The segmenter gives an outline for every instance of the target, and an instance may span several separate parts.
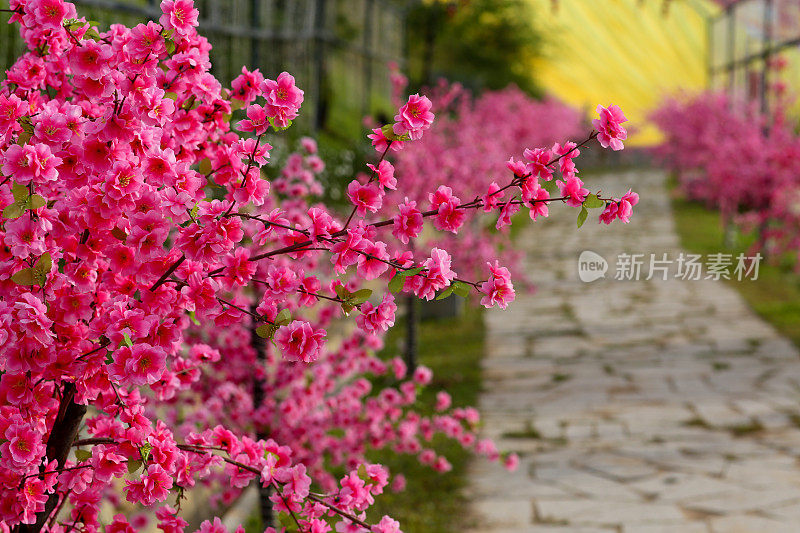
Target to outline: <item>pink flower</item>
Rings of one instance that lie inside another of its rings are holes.
[[[414,94],[409,97],[408,102],[399,109],[398,114],[394,117],[395,123],[393,127],[394,133],[399,136],[406,134],[413,140],[421,138],[422,132],[430,127],[434,119],[434,114],[430,111],[432,104],[430,100],[425,96],[419,96],[419,94]]]
[[[387,263],[390,257],[386,250],[386,244],[380,241],[372,243],[366,240],[361,249],[362,253],[358,256],[357,274],[365,280],[370,280],[375,279],[382,275],[390,267]]]
[[[166,354],[162,348],[143,343],[137,343],[131,347],[123,346],[116,351],[113,357],[114,361],[109,367],[109,374],[121,383],[137,385],[149,385],[159,380],[166,367]]]
[[[260,87],[264,80],[263,76],[257,68],[252,72],[243,66],[241,75],[237,76],[231,83],[232,92],[231,97],[242,100],[247,104],[253,102],[260,93]]]
[[[304,92],[295,85],[295,78],[287,72],[283,72],[278,76],[277,80],[265,79],[261,86],[261,90],[266,100],[266,108],[267,114],[273,118],[279,127],[284,127],[288,126],[290,120],[296,119],[300,106],[304,99]]]
[[[375,128],[371,130],[373,133],[367,136],[371,141],[376,151],[383,153],[389,148],[389,141],[385,136],[381,128]],[[404,146],[404,141],[396,140],[391,143],[391,147],[393,151],[400,151]]]
[[[451,269],[452,260],[450,255],[444,249],[434,248],[431,251],[431,256],[421,265],[428,271],[416,276],[412,276],[406,279],[406,284],[411,284],[418,296],[427,300],[432,300],[435,296],[435,292],[449,286],[451,282],[455,277],[455,273]],[[417,284],[416,288],[413,284]]]
[[[562,197],[566,198],[566,203],[571,206],[576,207],[581,205],[589,193],[588,189],[583,187],[583,182],[576,176],[571,176],[566,179],[566,181],[558,181],[556,182]]]
[[[103,43],[99,43],[89,39],[82,40],[82,46],[78,47],[73,47],[69,55],[69,64],[73,74],[85,76],[94,80],[98,80],[102,77],[108,62],[113,56],[113,52],[110,46]]]
[[[194,8],[194,2],[191,0],[163,0],[160,5],[161,9],[163,13],[158,21],[165,29],[173,29],[175,33],[181,36],[189,36],[194,30],[198,23],[199,11]]]
[[[61,29],[63,20],[69,18],[76,18],[77,16],[74,4],[66,2],[63,0],[40,0],[37,2],[29,2],[34,6],[33,11],[38,23],[43,28],[48,28],[53,30],[57,30]]]
[[[318,358],[323,345],[326,332],[324,329],[314,329],[309,322],[298,320],[294,320],[289,324],[279,328],[274,337],[277,344],[282,351],[284,360],[289,361],[301,361],[307,363],[313,362]]]
[[[505,458],[504,463],[504,467],[509,471],[515,471],[519,464],[519,458],[517,454],[511,453]]]
[[[251,131],[258,135],[263,135],[268,129],[270,125],[267,116],[267,111],[261,106],[257,104],[252,104],[247,109],[247,115],[248,119],[240,121],[238,125],[239,130],[248,132]]]
[[[2,173],[6,176],[12,176],[16,182],[22,185],[26,185],[31,182],[38,184],[43,184],[49,181],[55,181],[58,176],[57,166],[63,161],[59,158],[54,156],[49,146],[41,143],[20,145],[12,144],[3,154]]]
[[[94,474],[94,478],[100,481],[107,482],[116,477],[121,477],[127,470],[126,464],[127,460],[125,456],[112,451],[107,450],[104,446],[95,446],[92,450],[92,458],[91,460]]]
[[[490,271],[489,279],[481,285],[481,291],[484,295],[481,301],[481,305],[488,308],[498,305],[500,308],[505,309],[509,303],[515,299],[515,293],[508,269],[504,267],[500,267],[496,260],[494,264],[488,263]]]
[[[552,149],[552,153],[560,157],[559,164],[562,175],[566,177],[576,174],[576,168],[573,159],[580,155],[580,151],[576,147],[576,143],[572,142],[567,142],[563,145],[556,143]]]
[[[365,216],[367,211],[374,213],[378,211],[382,204],[382,191],[373,184],[362,185],[358,180],[352,180],[348,186],[347,190],[347,194],[350,201],[357,208],[356,212],[361,217]]]
[[[410,239],[417,237],[422,230],[424,225],[424,220],[421,212],[416,207],[417,203],[405,197],[404,201],[398,205],[398,214],[394,217],[392,234],[404,244],[408,243]]]
[[[616,202],[608,202],[603,212],[599,216],[599,221],[608,225],[616,219],[619,208],[619,204]]]
[[[622,111],[618,106],[612,105],[606,108],[598,104],[597,111],[601,118],[592,121],[594,127],[598,133],[597,137],[602,147],[606,148],[610,146],[615,152],[624,148],[622,141],[627,138],[627,131],[621,124],[627,120]]]
[[[528,165],[522,161],[516,161],[512,156],[506,163],[506,167],[517,177],[521,177],[525,176],[529,174]]]
[[[394,301],[394,296],[390,293],[386,293],[381,303],[375,307],[368,301],[361,305],[361,313],[356,318],[357,325],[361,328],[371,333],[386,331],[395,324],[395,315],[397,307]]]
[[[45,448],[41,435],[26,425],[12,423],[4,433],[5,442],[0,445],[0,450],[2,450],[2,458],[0,461],[5,467],[13,470],[17,470],[35,464],[40,458],[44,456]]]
[[[552,153],[548,150],[538,148],[533,150],[527,149],[524,152],[524,157],[529,161],[528,170],[531,175],[535,177],[539,177],[547,181],[551,180],[553,171],[548,165],[552,158]]]
[[[452,398],[447,392],[443,391],[438,391],[436,398],[436,405],[435,409],[438,411],[442,411],[447,409],[451,406],[452,402]]]
[[[395,167],[388,161],[382,160],[377,167],[371,164],[366,164],[373,172],[377,174],[378,180],[381,186],[388,189],[396,190],[397,186],[397,181],[394,175]]]
[[[541,187],[537,187],[529,199],[530,207],[529,215],[533,221],[539,216],[548,217],[548,202],[543,200],[548,200],[550,197],[548,191]]]
[[[630,189],[621,199],[619,203],[619,210],[617,215],[619,219],[623,221],[623,223],[628,223],[633,210],[632,207],[638,203],[639,199],[639,194],[632,192]]]

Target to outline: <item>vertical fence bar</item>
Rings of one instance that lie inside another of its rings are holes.
[[[768,89],[769,75],[769,71],[772,53],[773,25],[774,16],[773,11],[773,0],[764,0],[764,29],[763,27],[764,43],[762,72],[761,83],[761,112],[765,114],[769,111],[769,93]]]
[[[728,25],[727,62],[728,74],[729,74],[728,87],[728,92],[731,100],[728,104],[732,105],[735,87],[735,26],[735,4],[730,4],[726,10],[726,14]]]
[[[316,91],[316,103],[314,113],[313,130],[318,131],[324,127],[325,117],[327,113],[324,90],[326,73],[325,70],[325,4],[326,0],[315,0],[315,12],[313,37],[314,45],[313,47],[315,56],[314,58]]]
[[[373,28],[375,24],[374,7],[374,0],[365,0],[363,22],[364,26],[363,31],[363,48],[362,53],[364,65],[364,70],[363,74],[364,78],[363,83],[362,116],[370,115],[371,109],[373,58],[372,54]]]

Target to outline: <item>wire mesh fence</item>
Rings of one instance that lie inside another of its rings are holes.
[[[213,74],[226,84],[239,74],[243,65],[259,69],[266,77],[273,77],[285,70],[293,74],[306,95],[303,114],[299,121],[305,129],[359,129],[362,115],[386,109],[390,98],[387,64],[391,61],[401,62],[404,45],[404,10],[402,5],[383,0],[196,0],[195,4],[200,13],[199,30],[213,45],[211,54]],[[156,0],[74,0],[80,16],[99,22],[102,29],[116,22],[130,26],[149,20],[157,21],[161,13]],[[9,13],[0,15],[0,65],[5,71],[25,48],[15,25],[7,25]]]
[[[734,97],[735,101],[757,101],[763,111],[768,111],[775,103],[779,95],[797,93],[800,68],[800,0],[739,0],[732,2],[718,15],[712,19],[710,32],[710,83],[712,88],[725,90]]]

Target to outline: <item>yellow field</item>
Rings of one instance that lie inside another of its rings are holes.
[[[597,103],[620,105],[629,119],[627,127],[638,130],[630,136],[630,144],[643,145],[652,144],[660,139],[657,130],[646,122],[647,113],[665,96],[681,89],[695,90],[704,88],[707,80],[706,52],[707,46],[705,24],[701,14],[703,8],[715,13],[715,7],[707,0],[672,0],[667,14],[662,12],[662,0],[558,0],[558,8],[553,12],[551,0],[530,0],[537,9],[537,23],[547,38],[546,59],[533,65],[535,77],[544,89],[571,104],[585,109],[593,115]]]

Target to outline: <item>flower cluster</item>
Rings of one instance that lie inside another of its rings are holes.
[[[347,188],[353,211],[346,217],[315,201],[324,165],[309,138],[270,183],[262,174],[272,148],[264,136],[289,126],[300,110],[304,95],[288,72],[271,79],[245,68],[226,90],[210,72],[209,43],[195,31],[199,14],[191,0],[163,0],[160,21],[101,31],[62,0],[13,0],[11,16],[28,48],[0,83],[0,237],[6,246],[0,252],[0,527],[58,531],[101,529],[100,504],[118,502],[112,491],[121,487],[126,501],[153,509],[163,531],[183,531],[187,524],[179,515],[182,495],[198,483],[217,483],[224,501],[253,481],[272,491],[271,502],[303,531],[399,532],[398,524],[386,516],[376,526],[364,522],[365,510],[388,484],[389,472],[364,460],[366,447],[389,447],[444,472],[450,464],[428,444],[438,432],[491,459],[502,458],[492,442],[478,439],[476,410],[454,407],[441,395],[436,416],[424,417],[414,411],[418,388],[430,384],[430,371],[420,366],[408,377],[401,361],[383,361],[373,356],[397,311],[391,291],[372,296],[375,285],[429,299],[454,291],[479,294],[484,305],[505,307],[515,297],[510,273],[486,247],[472,251],[489,267],[485,281],[464,280],[446,245],[427,245],[412,252],[403,245],[419,235],[426,218],[447,235],[461,233],[471,213],[495,212],[503,222],[524,205],[536,210],[556,199],[585,209],[602,200],[585,191],[571,162],[579,146],[526,153],[525,174],[508,172],[501,161],[472,171],[476,176],[501,166],[508,184],[481,186],[473,198],[445,168],[431,169],[417,191],[403,183],[403,171],[385,159],[387,154],[432,137],[432,101],[416,94],[399,107],[394,123],[374,130],[371,138],[383,156]],[[564,198],[545,198],[536,185],[560,168]],[[355,328],[329,346],[326,333],[353,312]],[[143,525],[120,512],[106,529],[132,532]],[[223,531],[217,518],[202,525],[199,531]],[[368,376],[382,376],[390,384],[373,389]],[[337,480],[330,467],[343,466],[350,473]],[[497,146],[480,157],[493,160],[503,148]],[[517,458],[507,455],[503,463],[513,468]]]
[[[658,149],[658,153],[672,170],[676,172],[681,187],[688,197],[720,210],[726,224],[736,223],[745,231],[754,231],[757,235],[755,246],[772,257],[787,253],[796,257],[800,249],[800,137],[795,132],[782,107],[778,106],[770,116],[765,116],[752,107],[731,101],[725,94],[706,93],[694,96],[668,99],[654,114],[654,119],[666,136],[664,142]]]

